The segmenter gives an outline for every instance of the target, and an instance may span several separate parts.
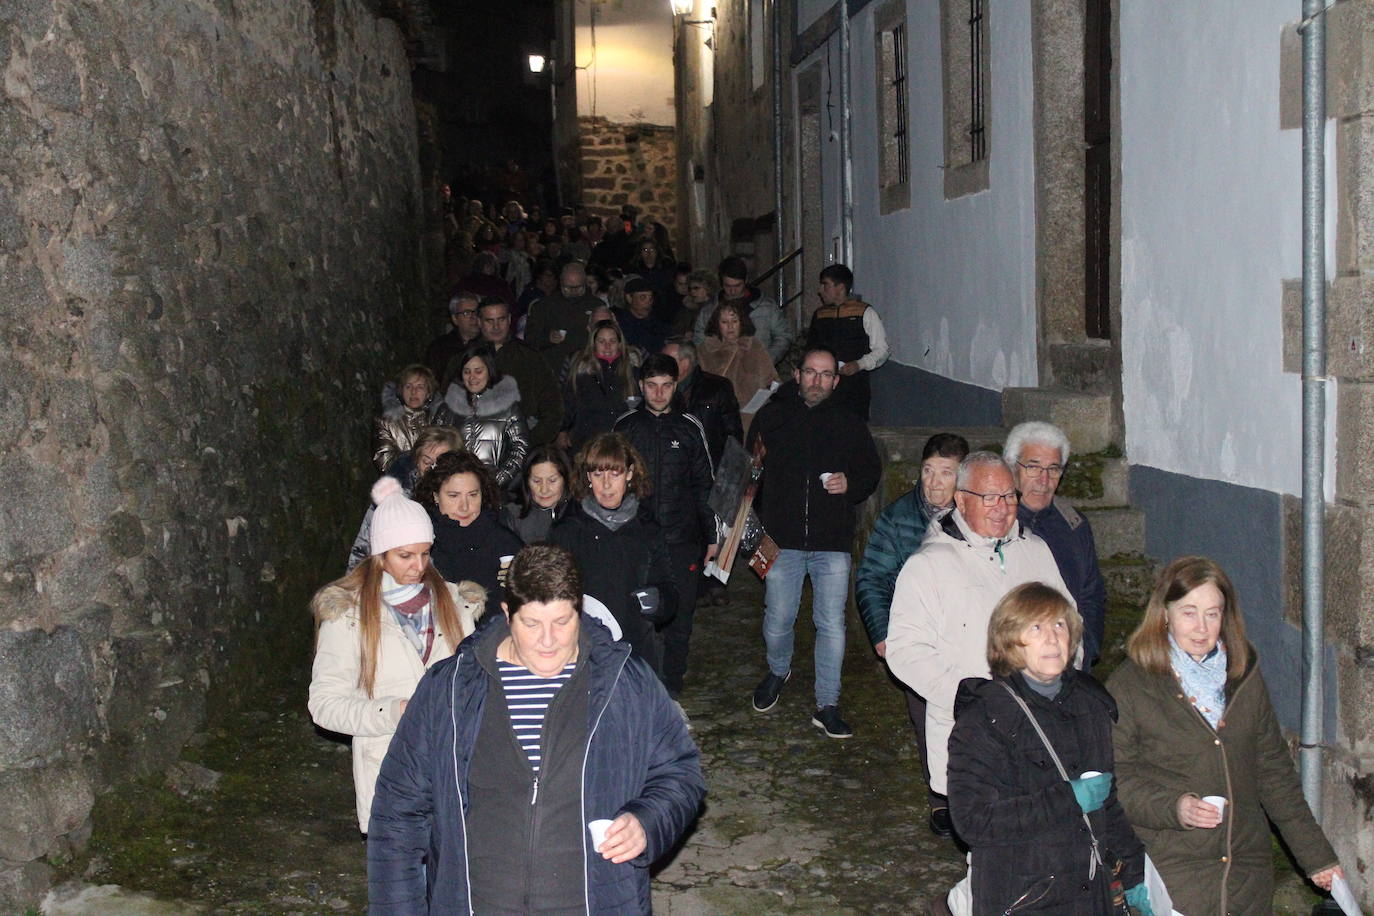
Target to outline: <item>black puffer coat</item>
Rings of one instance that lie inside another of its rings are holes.
[[[675,396],[679,408],[700,420],[704,429],[713,467],[718,467],[727,439],[732,436],[743,445],[743,430],[739,404],[732,385],[728,379],[695,367],[687,377],[679,382]]]
[[[667,618],[676,613],[678,597],[668,545],[663,532],[646,507],[641,506],[637,517],[613,531],[586,513],[579,503],[575,502],[550,531],[549,541],[572,552],[582,576],[583,591],[604,603],[621,626],[625,639],[656,671],[661,664],[653,624],[642,615],[631,592],[647,587],[657,587],[660,595],[661,617]]]
[[[501,523],[496,510],[483,510],[471,524],[465,527],[458,522],[443,515],[432,506],[427,508],[434,528],[435,538],[431,551],[431,562],[447,582],[475,581],[487,590],[486,613],[501,613],[500,603],[503,599],[503,591],[499,583],[500,557],[515,555],[523,545],[521,539]]]
[[[625,413],[615,423],[614,430],[625,435],[645,460],[651,484],[647,505],[670,543],[702,545],[715,542],[715,516],[708,503],[713,481],[712,466],[702,425],[695,417],[672,410],[657,416],[643,406],[636,410]]]
[[[1108,877],[1100,867],[1090,880],[1091,845],[1077,800],[1026,715],[1002,686],[1007,683],[1025,700],[1051,742],[1071,779],[1086,771],[1114,772],[1112,730],[1117,708],[1112,698],[1095,680],[1070,668],[1064,672],[1061,691],[1052,701],[1031,690],[1020,675],[995,679],[969,678],[961,682],[956,703],[956,722],[949,743],[948,782],[950,810],[958,834],[971,849],[973,911],[975,915],[1002,914],[1027,892],[1030,896],[1012,912],[1083,916],[1111,913]],[[1128,889],[1144,880],[1144,846],[1131,828],[1113,787],[1102,808],[1088,816],[1109,866],[1118,858],[1123,859],[1122,886]]]
[[[575,360],[570,374],[564,386],[564,427],[570,437],[572,454],[597,434],[610,431],[618,417],[630,406],[627,397],[640,395],[637,388],[632,381],[630,391],[622,388],[621,361],[628,357],[623,356],[608,364],[598,359],[588,372],[577,371],[580,360]]]

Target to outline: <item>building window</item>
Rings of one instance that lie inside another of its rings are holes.
[[[908,69],[905,3],[900,0],[892,0],[875,13],[875,70],[878,105],[880,212],[886,213],[910,207],[908,103]]]
[[[989,50],[989,0],[941,0],[941,43],[942,53],[945,171],[945,197],[953,198],[986,189],[988,185],[990,71]]]

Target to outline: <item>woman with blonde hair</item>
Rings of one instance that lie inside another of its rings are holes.
[[[438,388],[438,382],[433,372],[423,364],[415,363],[405,367],[396,378],[396,392],[400,399],[399,403],[387,408],[374,422],[374,444],[373,461],[379,472],[385,472],[402,455],[411,449],[422,430],[429,425],[434,406],[433,400]]]
[[[956,722],[949,743],[948,782],[950,812],[958,835],[970,848],[972,912],[978,916],[1008,913],[1116,914],[1110,882],[1117,876],[1127,891],[1124,899],[1145,914],[1151,912],[1144,886],[1144,848],[1131,827],[1112,787],[1114,769],[1112,731],[1116,710],[1112,698],[1096,680],[1071,666],[1082,640],[1082,619],[1066,596],[1050,585],[1035,581],[1013,588],[996,605],[988,626],[987,657],[992,679],[970,678],[961,681],[955,706]],[[1123,862],[1119,876],[1114,874],[1118,857]]]
[[[637,405],[639,397],[636,371],[640,361],[638,351],[628,346],[623,331],[614,319],[598,320],[591,328],[587,345],[570,362],[564,389],[565,400],[564,421],[565,445],[574,452],[597,434],[610,431],[617,417]]]
[[[1271,912],[1274,876],[1269,824],[1272,820],[1304,871],[1316,885],[1329,891],[1333,877],[1342,873],[1334,853],[1308,808],[1270,701],[1254,647],[1248,641],[1234,587],[1224,571],[1208,557],[1190,556],[1177,559],[1158,576],[1141,622],[1126,644],[1129,657],[1107,683],[1121,709],[1114,737],[1121,802],[1168,886],[1176,909],[1191,916],[1218,916],[1229,913],[1263,914]]]
[[[372,487],[376,509],[372,517],[370,557],[340,579],[323,587],[310,602],[316,622],[316,643],[308,705],[313,721],[323,729],[352,736],[352,756],[357,816],[361,833],[367,833],[375,781],[395,729],[418,682],[431,666],[453,654],[460,641],[474,629],[482,598],[465,583],[463,587],[447,584],[429,562],[434,530],[425,509],[405,496],[398,481],[384,476]]]

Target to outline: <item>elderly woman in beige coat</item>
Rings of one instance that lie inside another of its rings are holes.
[[[718,306],[707,323],[706,338],[697,350],[701,370],[726,377],[732,383],[738,402],[743,408],[760,389],[765,389],[779,380],[773,361],[767,350],[755,336],[755,327],[746,310],[738,303],[727,299]],[[753,414],[741,413],[746,433]]]
[[[359,829],[366,835],[377,774],[408,701],[427,669],[452,654],[460,641],[474,629],[486,592],[472,583],[447,584],[428,562],[434,534],[426,509],[406,497],[394,477],[382,477],[372,490],[376,506],[371,525],[371,556],[345,576],[321,589],[311,602],[318,629],[308,704],[313,721],[323,729],[352,736],[352,761]]]
[[[1160,573],[1140,624],[1127,643],[1129,659],[1107,681],[1120,713],[1113,737],[1120,801],[1169,889],[1176,910],[1189,916],[1222,916],[1229,913],[1270,914],[1274,872],[1269,823],[1276,825],[1306,875],[1327,891],[1341,871],[1333,851],[1305,803],[1289,751],[1282,736],[1228,576],[1211,559],[1194,556],[1177,559]]]

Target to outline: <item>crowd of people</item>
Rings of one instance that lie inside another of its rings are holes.
[[[544,220],[509,202],[497,215],[466,201],[458,231],[473,255],[448,304],[451,327],[383,388],[372,456],[379,478],[342,576],[315,595],[317,642],[308,707],[320,727],[351,736],[358,825],[368,841],[369,890],[374,913],[649,913],[649,865],[673,848],[697,816],[706,785],[680,697],[690,686],[694,608],[721,598],[721,584],[702,575],[729,533],[709,501],[722,455],[733,438],[760,466],[754,511],[776,550],[764,572],[762,677],[749,700],[756,713],[771,713],[794,672],[794,631],[808,578],[815,631],[813,727],[834,740],[855,734],[839,709],[850,585],[867,638],[902,690],[924,766],[930,830],[967,850],[969,871],[955,887],[923,902],[929,914],[1156,912],[1146,885],[1147,853],[1183,914],[1267,913],[1273,885],[1268,823],[1273,821],[1314,883],[1329,889],[1340,865],[1304,803],[1229,578],[1206,557],[1181,557],[1162,571],[1124,661],[1103,687],[1090,672],[1103,651],[1106,593],[1090,522],[1056,494],[1072,450],[1062,429],[1037,421],[1014,427],[998,452],[974,449],[955,432],[929,437],[915,486],[882,511],[853,571],[859,508],[878,489],[883,467],[868,425],[871,374],[888,356],[882,320],[842,264],[819,274],[819,305],[800,341],[782,308],[750,284],[746,262],[729,256],[710,272],[675,263],[663,228],[626,212],[614,230],[570,211]]]

